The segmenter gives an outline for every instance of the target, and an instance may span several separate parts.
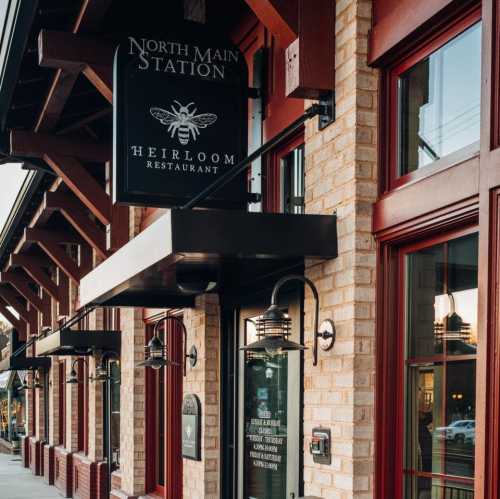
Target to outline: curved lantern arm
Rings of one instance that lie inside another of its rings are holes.
[[[271,305],[277,306],[278,296],[280,289],[288,282],[296,280],[308,285],[313,295],[315,303],[314,330],[313,347],[313,365],[316,366],[318,361],[318,339],[332,339],[332,345],[335,338],[335,333],[326,330],[319,332],[319,295],[316,287],[312,281],[303,275],[297,274],[290,274],[279,279],[274,286],[271,297]]]
[[[187,330],[183,320],[176,316],[171,315],[167,315],[157,321],[154,327],[153,335],[158,337],[158,331],[160,326],[163,322],[167,322],[168,320],[172,320],[178,324],[181,328],[183,336],[183,376],[186,376],[187,370],[187,359],[189,358],[193,367],[197,361],[197,352],[196,347],[193,346],[189,354],[187,352]],[[168,344],[169,343],[165,342],[167,347],[167,354],[168,352]],[[166,337],[166,330],[165,335]]]

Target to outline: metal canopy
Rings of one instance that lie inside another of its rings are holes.
[[[16,356],[10,355],[6,358],[0,362],[0,372],[6,371],[21,370],[33,370],[41,368],[50,368],[50,359],[45,358],[33,357],[25,357],[25,351]]]
[[[38,356],[48,356],[57,355],[61,356],[86,355],[91,355],[96,351],[114,351],[119,353],[121,345],[121,335],[120,331],[94,331],[62,329],[51,334],[44,338],[37,340],[36,345],[36,351]]]
[[[224,276],[230,272],[233,285],[239,274],[255,270],[255,278],[263,267],[276,270],[306,258],[335,258],[337,254],[337,227],[335,215],[295,215],[252,213],[237,211],[209,210],[183,210],[175,209],[168,212],[84,277],[80,284],[80,305],[170,307],[193,307],[195,296],[210,289],[210,284],[217,283],[219,292],[224,290],[225,284]]]

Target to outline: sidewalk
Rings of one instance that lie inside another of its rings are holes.
[[[60,496],[55,488],[47,485],[41,477],[36,477],[27,469],[22,467],[20,456],[0,453],[0,495],[1,499],[60,499]]]

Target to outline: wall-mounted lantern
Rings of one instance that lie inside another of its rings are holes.
[[[192,368],[197,364],[197,348],[193,345],[187,354],[187,330],[182,320],[175,316],[166,316],[155,323],[153,332],[153,336],[145,347],[145,360],[137,364],[137,367],[149,367],[157,370],[168,365],[179,365],[168,357],[168,352],[167,345],[162,342],[159,336],[159,327],[164,322],[173,321],[180,325],[183,333],[183,375],[186,376],[186,372],[187,358]]]
[[[105,351],[101,356],[99,363],[95,366],[95,373],[93,377],[89,376],[89,381],[103,383],[111,379],[109,375],[108,370],[106,363],[106,359],[110,358],[114,358],[118,359],[119,357],[117,353],[113,351]],[[71,370],[67,381],[65,382],[68,384],[76,384],[80,383],[77,372],[75,368],[76,364],[81,361],[87,365],[87,369],[90,371],[89,363],[85,358],[79,357],[73,361]]]
[[[41,378],[39,370],[38,371],[37,369],[35,374],[35,370],[33,370],[33,379],[31,383],[32,384],[28,383],[27,376],[27,374],[24,379],[24,380],[21,385],[18,389],[18,391],[30,390],[35,389],[39,389],[43,388],[43,385],[41,381]]]
[[[256,320],[256,325],[258,340],[246,346],[239,348],[244,351],[255,352],[264,352],[272,356],[288,351],[298,351],[307,349],[304,345],[289,340],[291,325],[291,318],[278,307],[278,294],[283,285],[293,280],[301,281],[309,286],[313,294],[315,302],[314,332],[313,347],[313,366],[317,365],[318,355],[318,344],[322,350],[326,351],[331,349],[335,343],[336,333],[333,321],[328,319],[323,321],[318,328],[319,314],[319,298],[317,290],[312,281],[305,277],[297,274],[291,274],[280,279],[275,285],[272,292],[270,307],[265,311],[263,315]]]
[[[81,357],[79,357],[73,361],[69,377],[66,381],[66,384],[79,384],[80,382],[77,371],[76,371],[75,367],[78,362],[83,362],[87,365],[87,369],[90,371],[89,365],[87,360]],[[91,379],[89,376],[89,380]]]

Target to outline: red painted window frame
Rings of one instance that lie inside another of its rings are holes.
[[[406,305],[404,259],[407,254],[478,232],[480,227],[474,223],[459,227],[453,227],[428,235],[416,234],[416,239],[401,245],[387,243],[392,258],[384,261],[386,278],[383,287],[379,292],[379,298],[388,302],[381,306],[389,313],[378,327],[377,337],[376,386],[376,464],[375,477],[377,482],[375,495],[377,499],[387,498],[396,499],[403,499],[404,459],[404,393],[405,345],[406,326],[405,313]],[[476,482],[481,477],[475,477]]]
[[[390,67],[386,72],[388,103],[387,121],[385,125],[387,129],[385,134],[387,154],[386,158],[388,169],[386,189],[392,190],[418,180],[422,179],[467,160],[479,154],[479,143],[472,144],[444,157],[439,160],[413,172],[398,177],[398,79],[401,74],[431,54],[451,40],[481,20],[481,7],[476,5],[471,9],[461,14],[458,18],[447,24],[446,29],[442,29],[436,33],[430,33],[425,42]]]
[[[66,448],[66,361],[59,361],[58,369],[59,369],[59,398],[58,415],[59,419],[58,438],[59,444]]]
[[[165,440],[164,444],[165,480],[165,486],[161,486],[156,483],[155,471],[156,467],[157,441],[156,434],[157,422],[156,418],[157,410],[156,400],[157,384],[157,372],[146,367],[146,391],[145,395],[146,417],[146,489],[150,495],[158,496],[164,499],[176,499],[182,496],[183,488],[181,446],[181,411],[183,392],[183,372],[182,367],[183,357],[183,336],[178,324],[171,321],[166,323],[165,337],[168,348],[169,357],[180,365],[172,365],[164,368],[165,406]],[[146,342],[151,339],[155,322],[165,315],[161,315],[146,320]]]
[[[305,140],[303,130],[270,153],[267,158],[263,200],[263,211],[273,213],[277,213],[281,212],[282,199],[281,198],[281,186],[282,170],[281,172],[282,161],[290,152],[304,144]]]

